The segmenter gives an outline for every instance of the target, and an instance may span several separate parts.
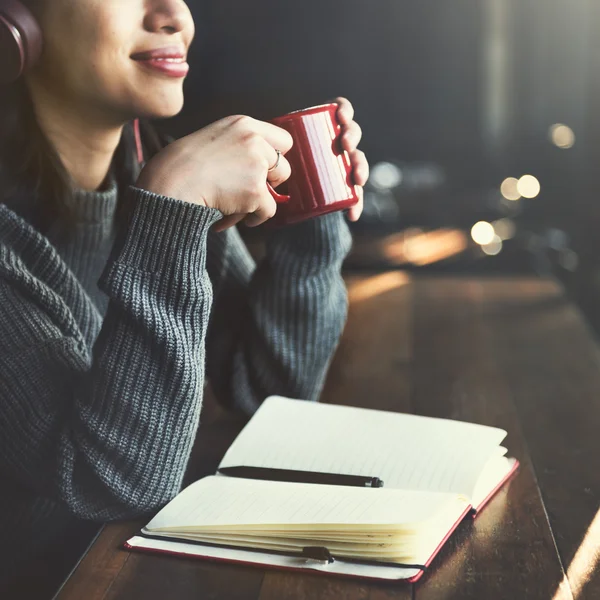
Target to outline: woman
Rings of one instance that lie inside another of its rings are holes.
[[[3,536],[0,565],[17,565],[44,549],[54,546],[75,518],[103,522],[157,510],[179,491],[198,424],[206,372],[220,402],[250,415],[270,393],[316,400],[343,328],[347,301],[339,269],[351,243],[348,228],[339,213],[273,232],[267,242],[267,259],[255,266],[234,225],[241,220],[251,227],[267,221],[276,208],[265,182],[277,186],[289,177],[290,166],[283,156],[293,144],[287,131],[243,116],[229,117],[162,148],[148,124],[141,129],[146,153],[153,155],[138,174],[131,121],[137,117],[169,117],[182,110],[186,55],[195,31],[191,15],[183,0],[26,0],[43,32],[44,48],[39,62],[18,81],[2,89],[0,243],[0,484],[0,526]],[[339,117],[344,129],[343,142],[354,163],[356,184],[365,185],[369,165],[357,147],[361,134],[349,102],[340,98]],[[360,217],[361,205],[349,212],[351,221]]]

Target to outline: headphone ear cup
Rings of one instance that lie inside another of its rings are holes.
[[[20,77],[24,72],[32,67],[39,58],[42,48],[42,32],[34,16],[19,0],[0,0],[0,56],[3,60],[0,64],[0,83],[11,83]]]

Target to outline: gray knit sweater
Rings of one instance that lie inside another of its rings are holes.
[[[341,213],[271,232],[265,259],[256,267],[236,229],[217,234],[210,227],[222,217],[221,212],[129,187],[121,200],[126,203],[128,221],[117,231],[114,225],[118,189],[113,177],[103,192],[76,193],[77,228],[67,244],[51,231],[43,236],[28,219],[25,199],[0,206],[0,540],[0,565],[8,569],[43,546],[54,542],[72,517],[101,521],[132,517],[155,510],[178,493],[198,426],[206,373],[219,400],[250,415],[270,393],[316,401],[345,322],[348,297],[339,270],[352,241]]]

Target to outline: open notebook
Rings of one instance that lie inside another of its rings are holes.
[[[275,567],[310,570],[377,579],[405,579],[416,581],[466,514],[480,509],[519,466],[517,460],[505,456],[507,450],[500,445],[507,432],[496,428],[442,419],[272,397],[266,400],[228,450],[218,469],[243,466],[381,478],[385,487],[375,488],[249,479],[219,474],[194,482],[164,508],[125,547],[133,549],[162,552]]]

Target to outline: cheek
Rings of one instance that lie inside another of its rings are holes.
[[[98,45],[97,30],[89,25],[76,14],[71,14],[62,19],[58,17],[45,28],[46,33],[43,54],[46,70],[49,75],[66,84],[76,81],[87,75],[86,68],[94,59],[94,54]]]
[[[102,102],[107,100],[112,101],[122,95],[128,87],[131,76],[131,61],[127,48],[123,47],[118,36],[114,36],[111,30],[96,29],[94,32],[90,32],[88,37],[80,42],[81,51],[71,65],[69,76],[70,86],[78,96],[84,96],[91,102],[98,101]]]
[[[94,30],[89,32],[87,41],[83,42],[88,51],[87,58],[89,64],[90,76],[100,82],[110,94],[136,84],[132,79],[135,75],[135,64],[130,57],[136,49],[136,40],[140,38],[138,32],[130,25],[139,21],[139,14],[126,14],[123,10],[117,18],[108,14],[105,19],[98,19],[94,26]]]
[[[128,22],[126,15],[122,15],[116,20],[109,14],[104,13],[100,10],[93,10],[84,2],[79,6],[73,5],[69,11],[58,11],[51,16],[51,20],[45,24],[45,53],[48,65],[53,75],[71,86],[83,83],[94,84],[88,78],[94,79],[98,77],[106,78],[121,72],[128,58],[126,45],[132,37],[131,28],[124,32],[118,24]]]
[[[123,41],[131,39],[131,35],[128,36],[110,27],[97,30],[93,41],[90,45],[89,60],[90,58],[90,68],[108,81],[122,77],[123,70],[128,68],[131,62],[130,56],[132,48]]]

